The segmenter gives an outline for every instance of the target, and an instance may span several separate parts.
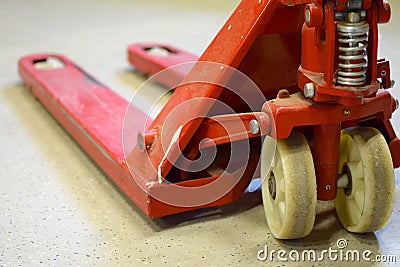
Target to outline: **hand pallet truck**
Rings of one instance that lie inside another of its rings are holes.
[[[107,88],[62,55],[50,54],[29,55],[19,60],[19,74],[34,94],[80,145],[141,210],[153,218],[200,208],[223,205],[234,201],[242,195],[254,176],[261,175],[263,202],[270,231],[278,239],[302,238],[311,232],[315,218],[317,200],[335,200],[338,215],[344,227],[349,231],[359,233],[370,232],[384,227],[392,212],[394,200],[394,168],[400,167],[400,143],[390,122],[391,115],[398,107],[398,102],[386,89],[393,87],[388,60],[378,59],[378,23],[388,23],[391,13],[390,4],[382,0],[243,0],[202,55],[198,57],[171,46],[160,44],[135,44],[128,47],[129,61],[142,72],[152,75],[165,69],[170,70],[157,81],[174,88],[173,95],[154,119]],[[258,87],[263,103],[254,105],[242,100],[252,82],[235,78],[234,70],[243,74]],[[191,168],[210,150],[214,151],[211,162],[202,169]],[[197,61],[188,69],[175,69],[171,66],[190,61]],[[216,102],[229,108],[227,112],[215,111]],[[189,168],[180,168],[178,162],[186,162]],[[124,131],[131,134],[122,142]],[[261,165],[259,174],[257,168],[259,161]],[[230,90],[231,85],[239,89]]]

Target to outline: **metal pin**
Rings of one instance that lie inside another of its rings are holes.
[[[260,131],[260,126],[258,121],[254,119],[252,120],[251,120],[249,125],[250,129],[250,132],[255,135],[256,133],[257,135]]]

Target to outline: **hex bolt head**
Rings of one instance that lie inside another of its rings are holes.
[[[308,23],[311,21],[311,13],[310,9],[307,8],[305,11],[305,22]]]
[[[313,98],[315,94],[315,88],[313,83],[308,83],[304,85],[304,93],[305,97],[309,98]]]
[[[255,135],[259,133],[260,131],[260,126],[258,121],[254,119],[252,120],[251,120],[249,125],[250,131],[251,133]]]

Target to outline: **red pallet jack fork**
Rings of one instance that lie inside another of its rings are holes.
[[[202,55],[198,58],[182,50],[167,45],[151,44],[132,45],[128,49],[130,62],[143,72],[152,75],[173,65],[190,61],[213,62],[223,67],[206,69],[201,63],[186,71],[171,72],[172,80],[195,79],[207,72],[214,81],[226,80],[226,67],[237,69],[248,76],[259,88],[267,101],[259,110],[251,110],[238,100],[225,88],[214,83],[192,83],[178,86],[169,100],[154,120],[87,74],[63,55],[45,54],[26,56],[19,61],[19,71],[22,78],[35,95],[82,147],[139,208],[150,217],[160,217],[189,210],[226,204],[234,201],[242,195],[255,174],[261,153],[263,135],[268,135],[279,141],[289,139],[294,131],[299,132],[309,141],[313,155],[317,189],[314,197],[323,200],[334,200],[338,191],[338,166],[340,166],[341,130],[353,127],[374,127],[381,132],[390,150],[392,167],[400,167],[400,143],[389,120],[396,108],[396,101],[385,88],[390,88],[390,69],[387,61],[377,59],[377,24],[387,22],[390,17],[390,6],[381,0],[371,1],[342,0],[338,2],[302,0],[243,0]],[[221,171],[228,167],[227,145],[248,141],[250,148],[248,160],[234,168],[242,170],[240,177],[229,177],[219,182],[221,174],[206,170],[190,173],[178,170],[174,165],[179,158],[179,153],[192,160],[198,158],[201,141],[205,138],[212,141],[223,152],[218,152],[214,163]],[[361,21],[368,23],[368,46],[362,53],[352,54],[345,52],[352,47],[345,46],[341,51],[337,29],[343,25],[351,27],[360,26]],[[128,131],[139,134],[131,140],[132,151],[123,151],[122,135],[125,113],[128,108],[135,116],[135,120],[124,121]],[[206,116],[212,109],[207,99],[215,99],[233,108],[237,113]],[[181,104],[194,99],[198,100],[180,115],[170,120],[168,116]],[[60,66],[42,70],[36,66],[53,60],[61,62]],[[292,238],[304,236],[308,233],[281,234],[273,233],[277,238]],[[151,52],[158,46],[167,53],[156,56]],[[230,188],[217,198],[209,197],[221,189]],[[273,196],[275,183],[270,177],[269,193]],[[365,74],[360,60],[367,57],[368,61]],[[362,80],[364,76],[366,81],[358,86],[348,82]],[[221,123],[230,126],[230,132],[220,127]],[[356,56],[343,63],[341,57]],[[171,87],[170,79],[159,81]],[[163,140],[172,145],[167,149],[162,145]],[[353,68],[345,67],[351,63]]]

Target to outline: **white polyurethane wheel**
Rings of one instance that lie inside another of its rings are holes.
[[[381,229],[385,226],[391,215],[393,209],[394,199],[394,169],[389,149],[383,136],[377,129],[366,127],[360,127],[341,131],[339,174],[347,174],[349,178],[349,185],[345,188],[339,188],[337,193],[336,204],[337,213],[344,228],[351,232],[360,233],[370,232]]]
[[[301,133],[293,132],[289,138],[277,140],[267,136],[264,141],[261,154],[262,195],[266,218],[270,230],[274,237],[278,239],[291,239],[304,237],[310,233],[313,227],[315,219],[317,198],[316,184],[316,180],[312,155],[306,139]]]

